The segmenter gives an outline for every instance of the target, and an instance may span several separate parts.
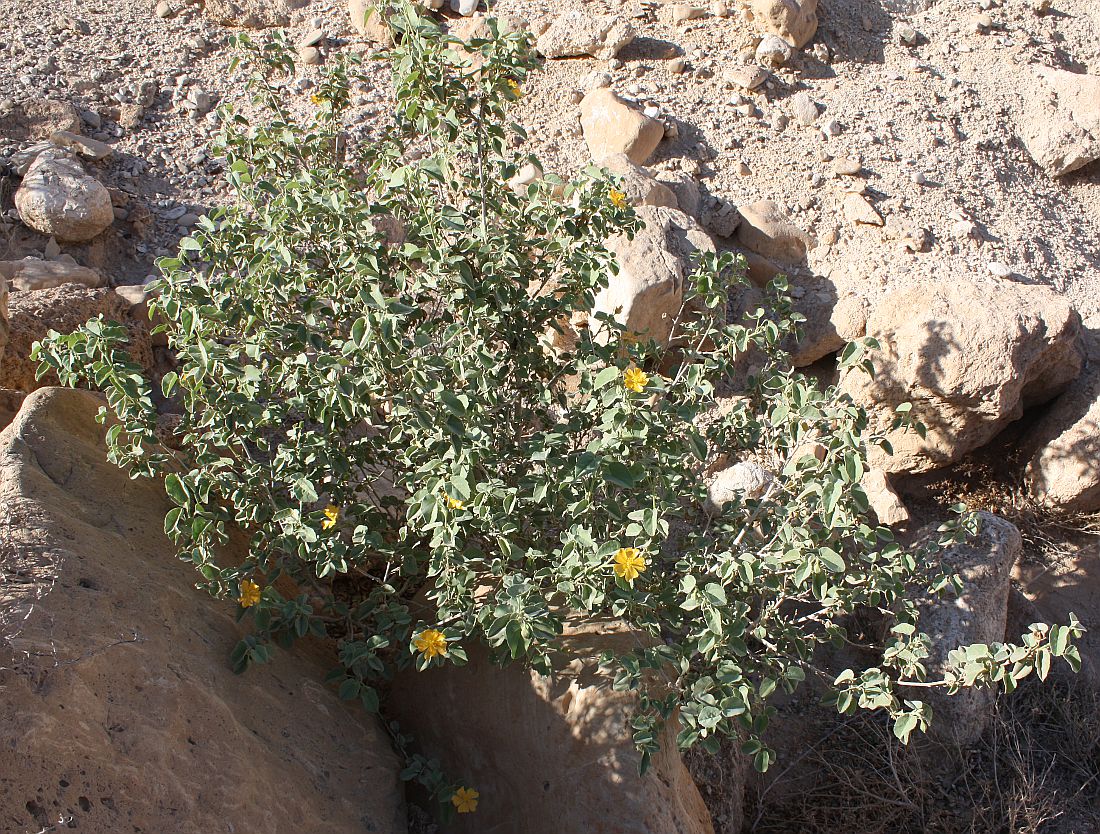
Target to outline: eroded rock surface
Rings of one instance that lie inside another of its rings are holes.
[[[406,833],[396,758],[380,725],[360,710],[348,708],[321,682],[327,667],[319,658],[280,652],[272,663],[234,676],[227,659],[240,634],[232,619],[232,606],[193,589],[194,571],[174,558],[173,547],[161,532],[167,503],[160,483],[132,480],[105,459],[102,428],[93,421],[101,400],[86,392],[46,388],[28,397],[14,423],[0,435],[0,766],[0,829],[17,832],[75,828],[82,831],[205,834],[234,831],[285,834],[351,832]]]

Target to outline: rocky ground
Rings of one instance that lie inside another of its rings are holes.
[[[534,31],[546,62],[527,82],[516,114],[545,170],[569,176],[594,158],[627,177],[627,192],[648,222],[647,245],[683,261],[682,246],[727,248],[746,255],[755,285],[780,272],[791,275],[796,306],[807,316],[807,338],[794,348],[795,363],[828,376],[833,355],[849,339],[872,334],[884,343],[877,383],[840,382],[882,422],[897,403],[911,399],[930,429],[927,441],[899,437],[895,458],[875,460],[874,508],[881,521],[915,529],[956,498],[1010,516],[1025,530],[1012,618],[1063,618],[1071,602],[1086,624],[1100,623],[1079,601],[1095,598],[1095,521],[1100,508],[1100,147],[1100,0],[731,0],[712,2],[498,0],[489,11]],[[172,359],[142,325],[144,283],[204,212],[227,199],[220,161],[210,150],[221,103],[249,111],[243,73],[231,68],[231,36],[285,27],[302,60],[287,87],[287,107],[307,114],[320,67],[339,51],[376,52],[373,30],[359,24],[360,0],[8,0],[0,27],[0,49],[8,70],[0,75],[0,273],[9,285],[10,332],[0,374],[0,411],[11,413],[35,386],[28,347],[50,327],[65,329],[100,311],[130,324],[142,365],[163,367]],[[347,126],[353,140],[366,140],[389,114],[387,67],[373,63],[369,82],[356,89]],[[487,10],[469,0],[453,0],[437,13],[460,33]],[[624,247],[622,282],[677,281],[640,265]]]

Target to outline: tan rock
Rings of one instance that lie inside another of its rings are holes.
[[[94,161],[101,161],[111,156],[114,152],[111,145],[65,130],[52,133],[50,140],[55,146],[67,148],[78,154]]]
[[[544,56],[551,59],[586,56],[607,60],[614,58],[620,51],[634,40],[637,32],[627,18],[619,15],[597,15],[588,10],[573,10],[557,16],[546,30],[540,34],[537,40],[537,49]]]
[[[289,834],[371,831],[387,834],[407,832],[398,762],[378,720],[341,702],[322,680],[332,661],[324,654],[277,652],[273,662],[235,676],[227,659],[241,634],[233,619],[233,606],[192,588],[198,574],[179,560],[161,528],[168,505],[161,483],[136,480],[105,460],[104,429],[94,421],[102,399],[83,391],[46,389],[29,396],[12,424],[0,436],[0,610],[11,616],[0,617],[0,816],[11,831],[40,831],[71,817],[69,826],[92,832],[143,831],[188,834],[231,830]]]
[[[647,116],[628,104],[608,88],[598,88],[587,93],[580,104],[582,130],[586,142],[593,159],[602,159],[617,153],[625,153],[634,164],[644,165],[664,136],[664,130],[660,122]]]
[[[1065,389],[1081,371],[1080,319],[1061,296],[1048,289],[1009,282],[959,279],[935,284],[916,284],[892,291],[879,301],[868,319],[867,335],[877,338],[883,349],[871,356],[877,372],[874,380],[856,368],[847,373],[840,384],[855,400],[869,410],[872,428],[888,430],[898,404],[912,402],[914,416],[927,426],[924,440],[914,432],[891,431],[888,435],[895,452],[892,457],[874,447],[870,452],[871,466],[889,472],[930,470],[953,462],[992,439],[1004,427],[1021,416],[1024,409],[1047,401]]]
[[[708,495],[705,508],[710,515],[716,515],[721,512],[726,503],[735,500],[743,501],[761,498],[773,480],[773,475],[754,461],[741,461],[717,473],[708,485]]]
[[[43,151],[30,166],[13,198],[23,223],[41,234],[55,237],[58,241],[80,243],[91,240],[110,226],[115,218],[109,192],[100,182],[86,173],[79,163],[62,151]]]
[[[866,197],[859,193],[847,192],[843,198],[843,210],[846,218],[855,225],[885,226],[885,222],[882,216]]]
[[[635,165],[625,153],[611,155],[599,161],[600,165],[622,178],[622,189],[634,206],[663,206],[671,208],[679,208],[676,194],[666,185],[657,181],[649,171],[639,165]]]
[[[95,270],[62,261],[45,261],[29,258],[17,261],[0,261],[0,276],[6,278],[13,290],[23,292],[47,289],[70,283],[80,284],[87,287],[100,287],[106,285],[103,276]]]
[[[817,0],[741,0],[747,19],[762,31],[777,35],[795,47],[802,48],[813,38],[818,25],[817,10]]]
[[[660,740],[661,748],[646,776],[638,776],[638,754],[631,741],[630,719],[636,702],[632,693],[613,691],[609,677],[598,666],[598,654],[604,650],[625,653],[637,648],[639,636],[614,623],[595,623],[581,630],[570,630],[563,639],[569,655],[580,658],[559,668],[547,679],[514,665],[498,670],[479,651],[472,651],[470,665],[403,673],[395,680],[390,704],[400,721],[412,731],[429,756],[438,757],[447,772],[460,774],[482,794],[476,814],[460,816],[446,828],[447,834],[484,834],[491,831],[542,834],[581,832],[588,834],[712,834],[714,830],[703,802],[676,749],[674,727],[667,727]]]
[[[794,367],[804,367],[844,348],[846,344],[865,335],[870,304],[863,295],[837,286],[833,282],[823,279],[815,286],[806,287],[799,285],[805,291],[803,295],[793,300],[793,309],[805,317],[800,340],[792,340],[788,347]]]
[[[36,363],[30,359],[31,346],[52,329],[62,333],[70,333],[91,318],[103,314],[106,319],[126,325],[130,332],[130,344],[127,349],[136,363],[147,370],[153,368],[153,354],[148,331],[148,322],[140,322],[130,315],[130,305],[109,288],[93,289],[78,284],[68,283],[53,288],[10,294],[8,307],[10,331],[8,345],[0,362],[0,387],[29,392],[41,387],[59,384],[53,372],[39,382],[35,377]]]
[[[859,484],[866,494],[871,508],[881,525],[892,526],[907,523],[910,517],[907,509],[892,485],[887,474],[879,470],[871,469],[865,472]]]
[[[737,238],[742,245],[763,257],[781,264],[797,264],[805,261],[807,250],[813,246],[813,238],[791,222],[775,202],[762,200],[754,203],[737,207],[743,219],[737,231]]]
[[[1028,151],[1036,162],[1053,177],[1061,176],[1083,167],[1100,157],[1100,76],[1074,73],[1038,66],[1021,77],[1019,87],[1025,94],[1025,107],[1018,117],[1018,131]]]
[[[1068,390],[1057,399],[1033,431],[1041,446],[1031,459],[1026,472],[1030,491],[1042,503],[1074,512],[1089,513],[1100,511],[1100,371],[1091,366]]]
[[[690,256],[697,250],[714,250],[713,242],[697,223],[681,212],[670,208],[643,206],[637,212],[647,225],[631,239],[622,234],[613,238],[607,243],[619,263],[619,272],[609,278],[609,286],[598,293],[595,302],[594,312],[608,314],[632,332],[661,344],[668,344],[673,335],[672,328],[683,304],[684,282],[691,269]],[[600,328],[595,333],[597,339],[606,339],[606,333]]]
[[[358,33],[373,42],[385,46],[392,45],[392,32],[389,26],[381,20],[373,0],[348,0],[348,8],[352,24]]]

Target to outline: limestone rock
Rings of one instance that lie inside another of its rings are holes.
[[[10,331],[9,310],[8,300],[9,302],[8,281],[4,278],[0,277],[0,367],[2,367],[2,361],[8,344]]]
[[[961,279],[932,285],[916,284],[889,292],[871,312],[866,333],[879,341],[883,349],[871,356],[877,372],[873,380],[857,368],[848,372],[840,383],[856,402],[868,408],[873,428],[888,430],[898,404],[912,402],[914,416],[928,428],[923,440],[914,432],[893,431],[888,435],[895,452],[892,457],[875,447],[870,454],[871,465],[889,472],[931,470],[953,462],[992,439],[1006,424],[1019,418],[1025,408],[1046,402],[1066,388],[1081,371],[1080,319],[1061,296],[1045,288],[993,280],[981,282]]]
[[[608,88],[598,88],[587,92],[580,104],[582,130],[586,142],[593,159],[602,159],[617,153],[625,153],[634,164],[644,165],[664,136],[664,130],[660,122],[647,116],[628,104]]]
[[[923,601],[921,606],[920,629],[931,638],[932,645],[927,664],[931,676],[944,667],[952,650],[968,644],[1002,642],[1005,637],[1012,567],[1022,551],[1022,540],[1019,532],[1011,523],[986,512],[980,512],[981,528],[975,539],[942,550],[939,567],[946,573],[959,575],[963,583],[962,595]],[[988,725],[997,691],[995,687],[964,690],[953,696],[939,690],[924,690],[934,713],[932,732],[942,738],[954,739],[965,745],[977,739]],[[918,538],[927,539],[936,535],[936,523],[923,530]]]
[[[31,346],[53,329],[63,333],[71,332],[91,318],[103,314],[106,319],[127,325],[130,332],[130,343],[127,349],[135,363],[148,370],[153,367],[153,356],[147,322],[141,322],[129,315],[130,305],[108,288],[93,289],[78,284],[68,283],[49,289],[10,294],[8,306],[10,333],[7,347],[0,362],[0,388],[29,391],[45,386],[59,384],[53,373],[39,381],[35,379],[36,363],[30,359]]]
[[[82,156],[95,161],[100,161],[106,159],[112,155],[114,150],[111,146],[103,142],[80,135],[67,130],[62,130],[51,134],[50,141],[56,146],[68,149]]]
[[[599,161],[601,165],[622,178],[622,189],[634,206],[663,206],[671,208],[678,208],[678,201],[675,193],[668,186],[656,180],[645,168],[634,164],[625,153],[611,155]]]
[[[15,205],[23,222],[39,233],[55,237],[58,241],[78,243],[89,241],[110,226],[114,219],[114,211],[108,191],[100,182],[86,173],[81,165],[62,151],[43,151],[31,165],[14,197]]]
[[[868,225],[881,227],[885,225],[885,220],[871,202],[862,194],[849,192],[844,195],[843,202],[843,209],[846,218],[855,225]]]
[[[1085,166],[1100,157],[1100,76],[1073,73],[1039,66],[1021,79],[1021,89],[1025,91],[1026,100],[1025,107],[1018,120],[1019,134],[1032,158],[1051,176],[1061,176]]]
[[[104,286],[106,281],[97,271],[64,261],[45,261],[29,258],[17,261],[0,261],[0,273],[9,283],[13,290],[23,292],[47,289],[70,283],[80,284],[92,288]]]
[[[1033,456],[1027,469],[1027,479],[1032,494],[1043,503],[1075,512],[1088,513],[1100,511],[1100,370],[1091,367],[1073,386],[1058,398],[1033,431],[1042,446]]]
[[[710,515],[716,515],[721,512],[725,504],[733,499],[759,499],[766,491],[773,478],[770,473],[754,461],[741,461],[717,473],[709,485],[706,509]]]
[[[204,0],[205,15],[215,22],[223,25],[257,29],[287,26],[290,22],[290,12],[304,5],[309,0]]]
[[[804,367],[844,348],[846,344],[865,335],[869,304],[864,296],[826,279],[820,279],[817,283],[808,285],[800,283],[794,285],[805,291],[801,296],[793,300],[793,309],[807,319],[802,326],[802,338],[796,341],[792,340],[786,347],[791,355],[791,362],[796,367]]]
[[[407,832],[397,761],[379,721],[343,703],[322,681],[331,662],[319,652],[276,653],[274,661],[235,676],[228,659],[240,633],[233,620],[233,606],[193,589],[196,572],[178,559],[162,530],[168,503],[161,483],[131,478],[106,461],[102,428],[94,419],[102,400],[89,392],[47,388],[28,397],[14,422],[0,436],[0,611],[14,615],[0,620],[0,815],[9,831],[39,831],[71,815],[70,826],[88,831],[207,832],[235,830],[295,834],[343,831]]]
[[[880,524],[888,526],[893,526],[906,523],[910,517],[907,509],[890,482],[888,475],[880,470],[870,469],[865,472],[860,484],[867,496],[871,508]]]
[[[66,131],[77,134],[81,131],[82,123],[78,112],[71,104],[47,99],[30,99],[20,102],[0,102],[0,136],[14,142],[23,142],[48,140],[55,132]]]
[[[747,19],[763,31],[779,36],[793,46],[799,48],[805,46],[814,36],[818,23],[817,12],[818,0],[742,0]]]
[[[755,203],[737,207],[743,219],[737,231],[737,238],[742,245],[761,256],[782,264],[797,264],[805,261],[807,250],[813,246],[813,239],[790,221],[775,202],[762,200]]]
[[[636,30],[626,18],[618,15],[599,15],[581,10],[575,10],[557,16],[551,24],[537,39],[537,48],[540,53],[550,59],[586,56],[607,60],[612,59],[636,37]]]
[[[348,0],[348,8],[352,24],[358,33],[373,42],[387,47],[392,45],[392,32],[388,25],[381,20],[374,5],[374,0]]]
[[[469,665],[402,673],[395,680],[389,706],[430,756],[438,757],[447,772],[462,774],[482,794],[476,814],[462,815],[446,828],[447,834],[483,834],[490,831],[553,834],[584,832],[599,834],[713,834],[714,829],[701,798],[676,749],[674,727],[668,726],[660,740],[661,748],[645,777],[638,775],[638,755],[629,737],[634,695],[612,690],[610,678],[598,668],[598,655],[605,650],[626,653],[637,647],[638,635],[615,623],[597,623],[568,631],[562,640],[573,660],[546,679],[514,664],[501,670],[490,664],[482,652],[472,649]]]
[[[686,214],[697,220],[700,214],[702,201],[698,182],[688,172],[678,171],[659,171],[656,176],[657,180],[671,190],[675,196],[678,208]]]
[[[609,314],[631,331],[660,344],[669,344],[673,323],[682,306],[684,282],[691,269],[690,256],[697,250],[715,251],[713,241],[697,223],[680,211],[662,207],[642,206],[636,211],[646,225],[632,240],[623,235],[613,237],[607,244],[618,260],[619,272],[610,278],[608,287],[600,291],[595,299],[594,312]],[[601,332],[597,330],[596,337],[601,338]]]

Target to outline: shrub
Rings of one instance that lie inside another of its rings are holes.
[[[489,27],[489,35],[461,44],[406,2],[393,13],[394,122],[370,140],[349,144],[341,123],[362,67],[349,58],[330,69],[312,99],[316,113],[303,125],[291,117],[280,80],[293,70],[282,38],[260,45],[239,37],[264,119],[225,112],[221,146],[236,201],[204,218],[175,258],[163,259],[155,309],[179,362],[160,387],[183,408],[175,451],[156,445],[157,415],[150,386],[125,355],[122,329],[103,320],[43,341],[36,356],[70,385],[87,379],[108,395],[110,459],[140,475],[163,475],[172,502],[164,527],[212,594],[234,600],[254,628],[232,657],[240,669],[310,633],[337,638],[340,664],[332,679],[342,696],[378,710],[378,686],[400,667],[466,663],[468,646],[483,642],[497,661],[520,661],[545,672],[569,616],[617,618],[648,637],[628,656],[608,657],[618,686],[640,690],[634,740],[648,758],[663,721],[678,711],[680,745],[715,749],[721,735],[738,735],[760,770],[773,758],[762,738],[772,695],[802,683],[821,644],[846,638],[845,622],[856,610],[880,611],[892,629],[877,664],[834,678],[837,707],[887,710],[901,739],[929,720],[927,705],[902,693],[928,684],[913,583],[946,588],[950,578],[921,576],[927,557],[908,551],[871,517],[860,483],[868,444],[886,442],[868,431],[867,415],[834,388],[823,389],[791,369],[780,346],[799,323],[777,282],[767,307],[727,322],[727,290],[740,279],[740,266],[728,255],[703,254],[690,278],[670,345],[659,345],[593,309],[596,295],[617,272],[608,236],[637,233],[641,223],[605,170],[590,168],[568,183],[550,175],[520,188],[508,183],[533,158],[515,149],[524,133],[506,117],[533,65],[530,36]],[[1021,644],[958,654],[939,686],[1000,682],[1007,688],[1034,669],[1045,675],[1053,654],[1075,663],[1076,625],[1034,629]],[[713,515],[705,509],[705,475],[719,458],[756,460],[772,474],[762,495],[738,495]],[[248,535],[248,559],[229,564],[219,555],[234,528]],[[841,366],[869,366],[867,341],[844,350]],[[963,516],[943,528],[943,543],[965,535],[970,522]],[[442,791],[442,783],[414,758],[409,770]],[[274,583],[283,576],[298,590],[285,596]]]

